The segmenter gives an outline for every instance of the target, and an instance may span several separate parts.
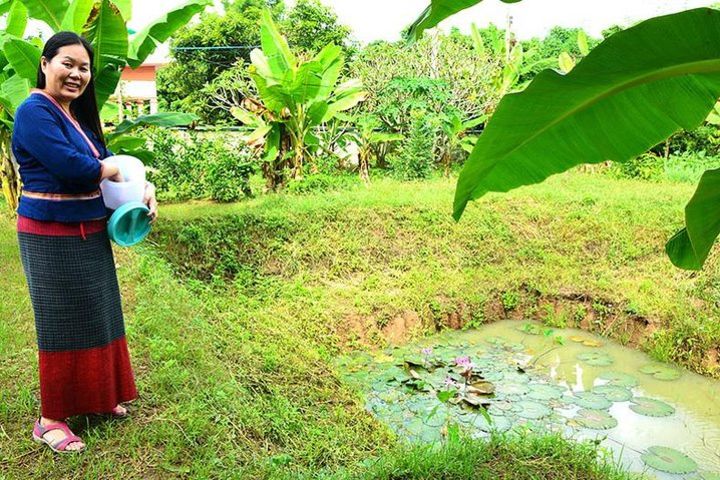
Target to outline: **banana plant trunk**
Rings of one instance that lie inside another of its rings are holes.
[[[12,156],[11,145],[11,138],[9,132],[2,132],[0,135],[0,159],[1,165],[0,175],[2,183],[3,194],[8,207],[14,216],[18,206],[21,185],[20,178]]]
[[[358,156],[359,164],[359,175],[361,179],[366,185],[370,184],[369,166],[370,158],[371,151],[369,146],[364,146],[360,151]]]

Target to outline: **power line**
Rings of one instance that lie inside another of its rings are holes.
[[[248,50],[262,47],[259,45],[237,45],[235,46],[221,46],[199,47],[174,47],[169,50],[176,51],[192,51],[215,50]]]

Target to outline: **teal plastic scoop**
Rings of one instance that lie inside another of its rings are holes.
[[[149,213],[150,211],[147,206],[140,202],[129,202],[119,207],[111,216],[107,226],[108,235],[112,241],[121,246],[128,247],[138,244],[147,236],[151,229]]]

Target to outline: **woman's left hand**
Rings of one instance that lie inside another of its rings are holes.
[[[150,210],[149,215],[151,218],[150,224],[154,223],[157,219],[158,213],[158,204],[156,198],[156,191],[155,186],[151,183],[147,181],[145,190],[144,195],[143,203],[145,203]]]

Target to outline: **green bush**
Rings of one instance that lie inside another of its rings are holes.
[[[438,134],[438,122],[436,118],[427,117],[423,111],[416,111],[411,114],[411,121],[409,133],[402,142],[399,149],[389,156],[393,175],[400,179],[409,180],[428,178],[431,174],[434,166],[434,149],[436,138]]]
[[[318,173],[306,176],[300,179],[290,180],[287,186],[287,191],[290,193],[302,194],[309,193],[348,189],[359,184],[359,178],[355,175]]]
[[[255,169],[249,153],[241,147],[234,147],[221,137],[214,138],[194,132],[183,132],[151,128],[144,131],[143,135],[149,139],[154,158],[149,164],[149,179],[156,184],[159,199],[175,201],[208,198],[223,202],[235,201],[245,196],[253,196],[248,182]]]
[[[665,181],[689,183],[697,183],[704,172],[709,169],[720,168],[720,157],[707,155],[702,151],[698,153],[684,153],[677,155],[670,155],[667,159],[650,153],[646,153],[631,161],[622,164],[614,162],[608,171],[610,176],[617,178],[639,179],[651,181]]]

